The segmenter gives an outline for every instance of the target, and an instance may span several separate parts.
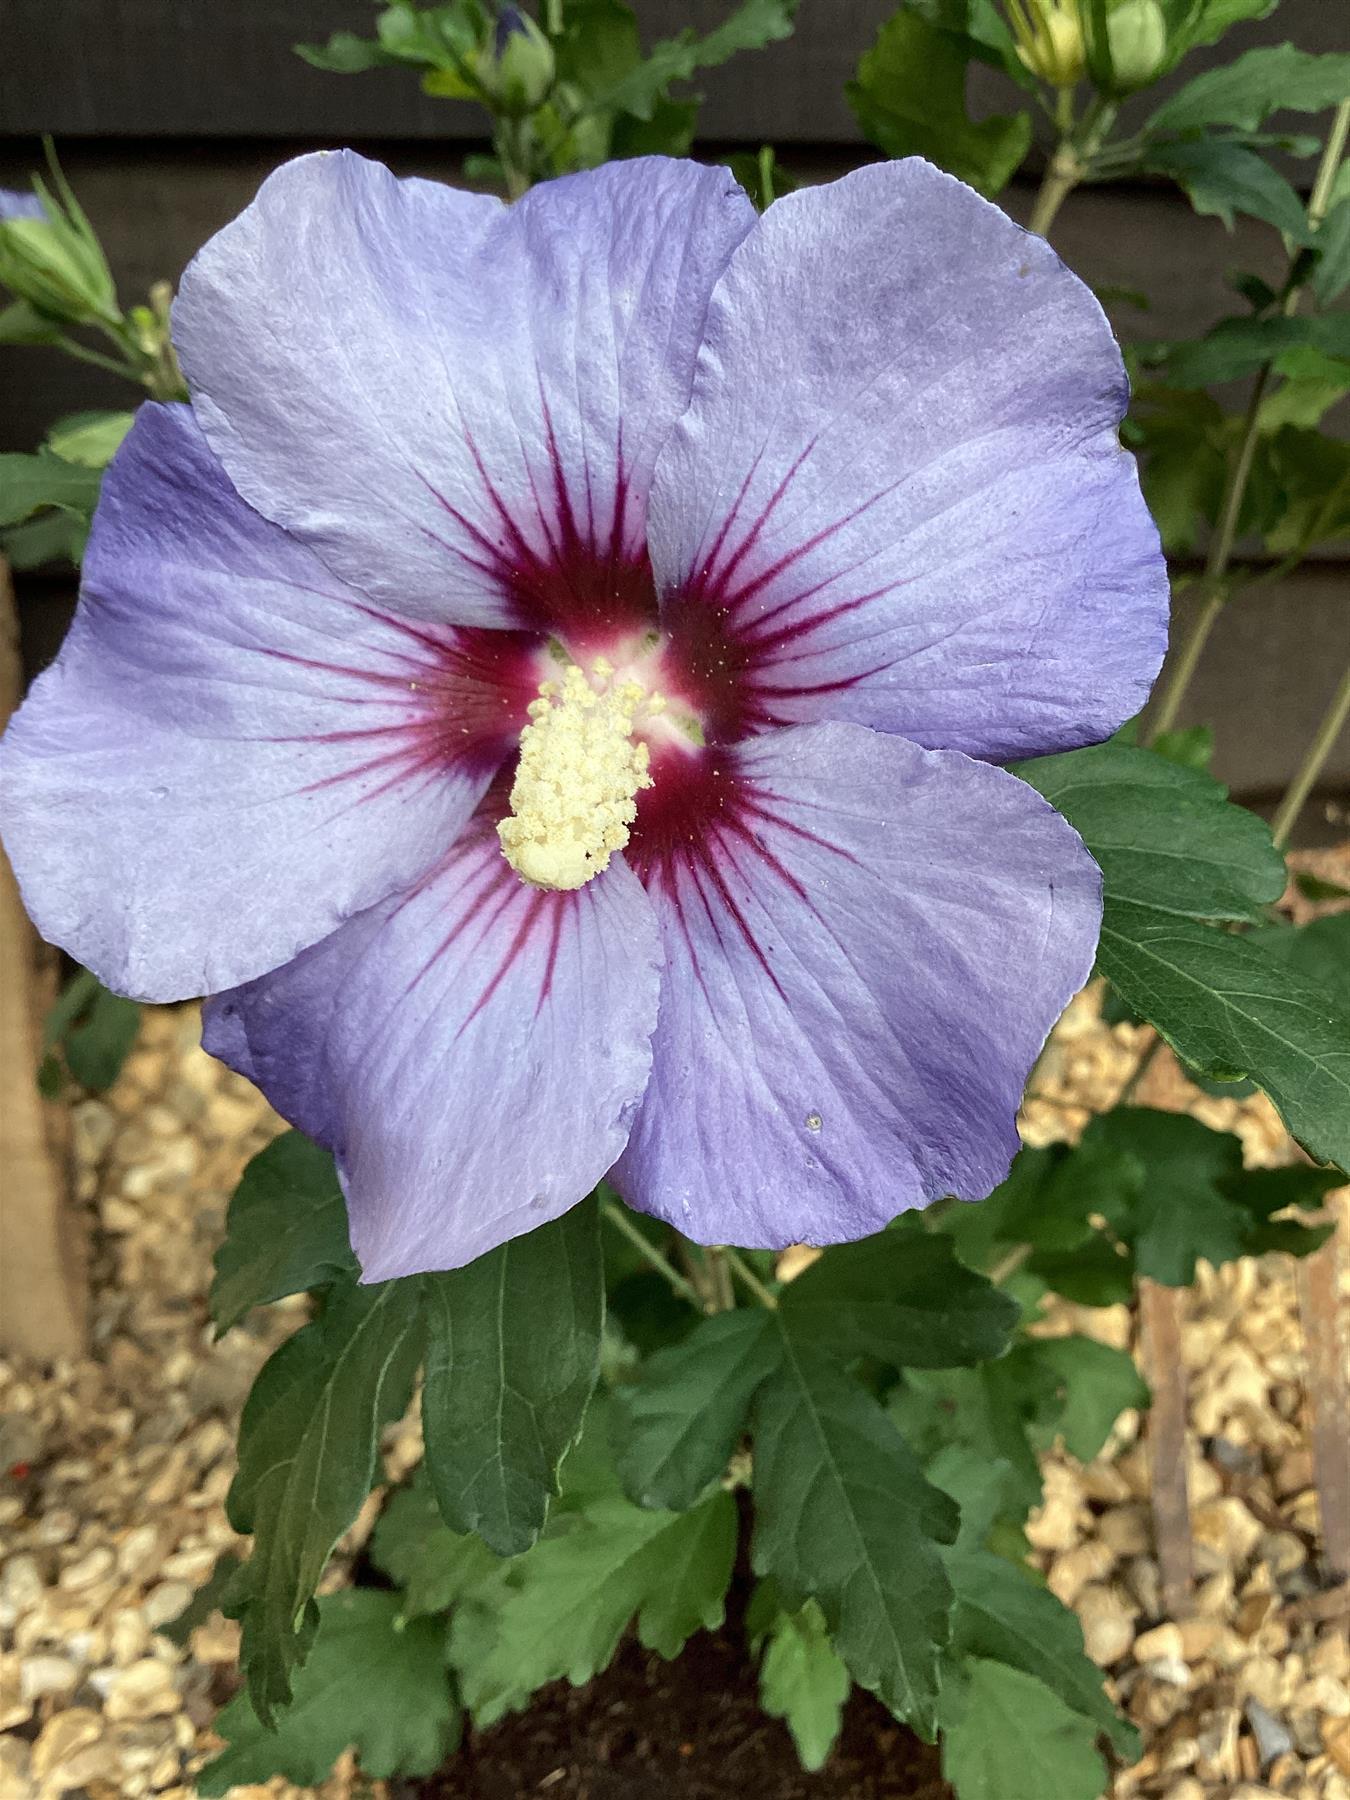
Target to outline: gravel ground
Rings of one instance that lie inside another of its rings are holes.
[[[74,1108],[78,1193],[94,1233],[94,1355],[53,1369],[0,1364],[0,1799],[190,1800],[194,1772],[213,1747],[210,1720],[235,1683],[236,1627],[217,1616],[180,1649],[163,1632],[234,1538],[223,1513],[237,1413],[259,1364],[302,1315],[302,1301],[269,1308],[214,1345],[203,1302],[226,1202],[243,1164],[280,1126],[256,1093],[200,1052],[193,1008],[148,1011],[138,1045],[113,1090]],[[1116,1779],[1116,1796],[1248,1800],[1275,1793],[1311,1800],[1350,1800],[1350,1659],[1344,1598],[1319,1591],[1319,1518],[1308,1444],[1301,1338],[1290,1265],[1274,1258],[1206,1271],[1185,1299],[1184,1356],[1191,1375],[1192,1495],[1198,1591],[1190,1617],[1163,1619],[1139,1419],[1127,1415],[1101,1459],[1086,1468],[1059,1454],[1046,1459],[1047,1499],[1030,1532],[1051,1587],[1080,1613],[1091,1652],[1146,1738],[1142,1762]],[[1089,999],[1073,1006],[1038,1069],[1024,1127],[1031,1142],[1074,1134],[1092,1103],[1107,1103],[1132,1070],[1141,1034],[1102,1026]],[[1243,1135],[1252,1161],[1284,1161],[1293,1151],[1267,1103],[1201,1098],[1159,1057],[1138,1094],[1142,1103],[1182,1106]],[[887,1775],[885,1757],[908,1755],[892,1734],[872,1733],[878,1768],[854,1789],[804,1779],[782,1793],[916,1793],[913,1773]],[[1117,1345],[1132,1345],[1136,1323],[1128,1308],[1091,1311],[1056,1305],[1043,1329],[1087,1331]],[[595,1784],[563,1760],[518,1791],[566,1795],[634,1791]],[[380,1508],[376,1494],[336,1556],[325,1585],[341,1585]],[[408,1420],[389,1435],[390,1474],[401,1474],[417,1456],[415,1424]],[[385,1793],[343,1767],[317,1792],[328,1800]],[[734,1788],[682,1786],[678,1755],[659,1771],[669,1796],[750,1791],[742,1771]],[[448,1769],[438,1792],[498,1793]],[[490,1765],[492,1735],[477,1739],[465,1766]],[[234,1791],[250,1799],[297,1792],[280,1783]],[[586,1730],[569,1696],[578,1744]]]

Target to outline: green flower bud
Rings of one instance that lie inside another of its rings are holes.
[[[34,182],[40,206],[22,209],[12,205],[0,210],[0,284],[45,317],[72,324],[115,323],[120,318],[113,280],[98,242],[79,208],[62,208],[39,182]]]
[[[504,5],[499,15],[492,45],[480,54],[476,72],[498,111],[510,117],[522,117],[538,108],[549,94],[555,78],[556,66],[553,47],[535,20],[512,5]]]
[[[1166,21],[1158,0],[1123,0],[1107,17],[1107,33],[1115,87],[1121,92],[1144,86],[1157,75],[1165,62],[1168,48]]]
[[[1007,0],[1007,11],[1018,57],[1031,72],[1052,86],[1061,89],[1071,88],[1082,78],[1086,67],[1086,44],[1078,0]]]

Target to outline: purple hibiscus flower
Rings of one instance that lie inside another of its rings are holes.
[[[456,1265],[567,1210],[607,1172],[624,1197],[700,1240],[771,1246],[851,1239],[945,1193],[980,1197],[1007,1172],[1022,1082],[1052,1023],[1090,970],[1101,910],[1098,872],[1071,828],[999,761],[1099,741],[1141,705],[1164,651],[1167,588],[1156,536],[1116,430],[1127,396],[1120,358],[1098,304],[1048,247],[956,181],[918,160],[878,165],[780,201],[760,220],[725,171],[653,158],[539,187],[514,206],[410,179],[348,153],[289,163],[187,271],[174,323],[192,406],[145,406],[107,476],[70,639],[17,718],[0,754],[6,841],[38,926],[120,990],[160,1001],[211,991],[205,1042],[336,1154],[367,1278]]]

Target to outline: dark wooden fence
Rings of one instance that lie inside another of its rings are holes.
[[[479,127],[470,109],[421,96],[414,77],[397,70],[345,78],[314,71],[291,53],[294,42],[323,40],[335,29],[369,30],[373,9],[361,0],[0,0],[0,185],[20,185],[38,153],[37,134],[54,132],[67,170],[104,239],[124,294],[137,295],[159,276],[175,277],[197,246],[244,205],[269,167],[303,147],[351,142],[405,170],[453,178]],[[1274,592],[1257,589],[1235,602],[1194,684],[1187,717],[1213,721],[1219,736],[1217,770],[1242,797],[1257,803],[1278,793],[1302,754],[1350,647],[1350,582],[1344,561],[1324,554]],[[1191,335],[1237,306],[1226,276],[1236,268],[1271,274],[1280,266],[1280,244],[1267,227],[1194,220],[1184,202],[1162,187],[1126,184],[1075,195],[1062,213],[1055,241],[1070,264],[1092,282],[1143,290],[1152,297],[1148,314],[1122,308],[1116,322],[1123,335]],[[795,38],[706,74],[702,126],[706,148],[773,141],[789,167],[812,178],[837,174],[867,153],[843,97],[844,84],[893,0],[803,0]],[[43,350],[0,350],[0,449],[30,448],[62,412],[124,401],[116,383]],[[1310,50],[1350,46],[1350,20],[1343,0],[1286,0],[1272,18],[1235,29],[1221,52],[1289,39]],[[36,667],[52,653],[69,608],[70,582],[30,577],[20,585],[28,661]],[[723,16],[730,0],[636,0],[648,42],[688,24],[706,29]],[[1350,797],[1349,734],[1324,779],[1322,830],[1335,829]],[[996,80],[978,73],[973,104],[1000,101]],[[1011,211],[1025,218],[1031,189],[1019,185],[1006,199]],[[1187,75],[1215,55],[1206,51],[1187,64]]]

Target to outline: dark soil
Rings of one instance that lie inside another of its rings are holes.
[[[953,1800],[940,1776],[937,1752],[904,1729],[875,1698],[856,1689],[846,1711],[843,1734],[828,1765],[817,1775],[803,1773],[785,1725],[763,1714],[739,1616],[720,1632],[697,1634],[677,1661],[667,1662],[629,1641],[604,1673],[579,1690],[562,1681],[542,1690],[529,1710],[482,1732],[469,1732],[463,1747],[437,1776],[406,1790],[410,1800],[522,1800],[538,1795],[556,1800]]]

